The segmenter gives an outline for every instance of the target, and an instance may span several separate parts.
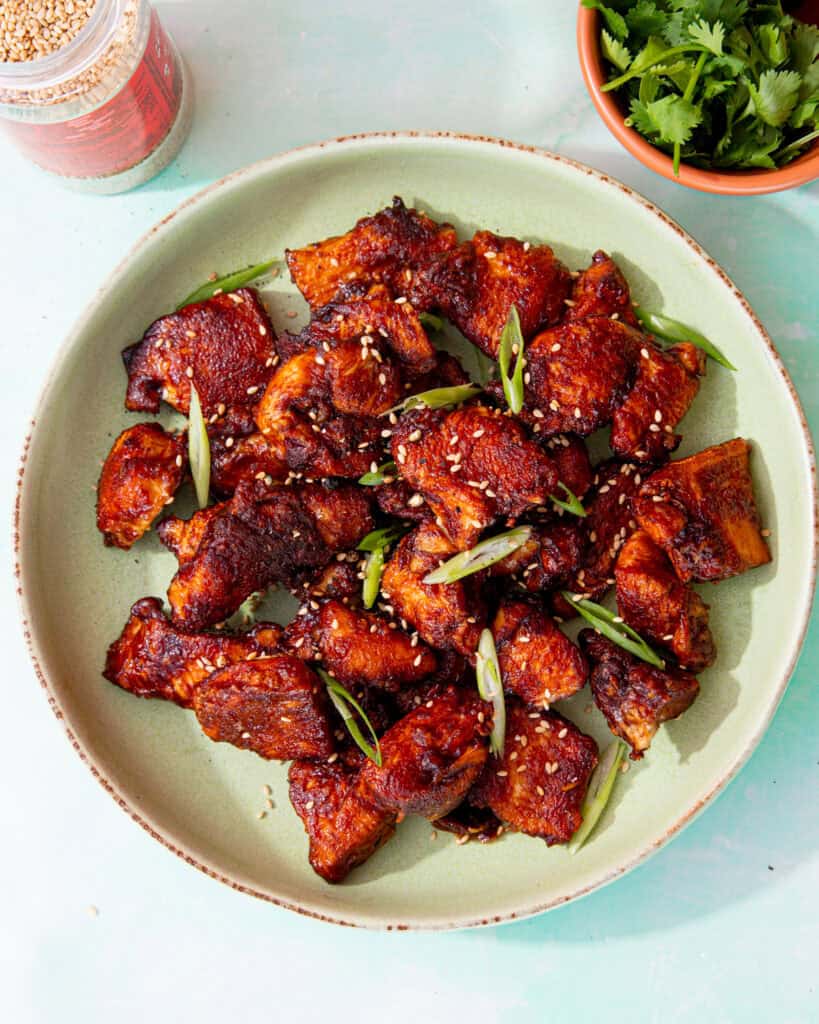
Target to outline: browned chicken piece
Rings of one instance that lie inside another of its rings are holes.
[[[143,598],[131,607],[130,617],[120,636],[109,648],[103,675],[109,681],[138,696],[162,698],[189,707],[195,687],[219,668],[276,650],[282,630],[273,624],[260,624],[248,633],[234,636],[226,633],[195,634],[178,631],[167,619],[158,598]]]
[[[431,508],[426,503],[405,480],[396,479],[375,488],[375,495],[378,506],[386,515],[409,521],[420,523],[434,518]]]
[[[719,581],[769,562],[771,555],[762,536],[749,468],[750,444],[742,438],[736,438],[669,464],[651,475],[642,486],[633,504],[635,515],[640,525],[668,555],[680,581]]]
[[[342,287],[354,282],[366,285],[383,282],[397,297],[404,295],[414,269],[425,264],[438,254],[448,251],[457,245],[455,230],[450,224],[437,224],[422,212],[406,207],[400,197],[394,197],[392,205],[374,215],[360,219],[352,229],[343,235],[328,238],[300,249],[286,251],[286,259],[293,280],[311,307],[321,307],[332,301]]]
[[[582,526],[578,523],[566,522],[533,527],[530,539],[513,553],[490,567],[489,576],[514,576],[517,582],[529,592],[550,591],[567,584],[583,565],[588,543]]]
[[[358,551],[336,554],[336,560],[322,570],[310,580],[307,590],[313,598],[335,598],[353,607],[360,601],[362,586],[359,577],[359,566],[363,557]]]
[[[673,430],[687,412],[699,389],[699,378],[705,374],[705,353],[689,343],[677,344],[663,351],[645,338],[633,387],[613,415],[610,446],[618,456],[641,462],[663,462],[669,453],[677,448],[682,438]]]
[[[318,610],[299,617],[305,625],[298,624],[293,632],[296,641],[308,631],[310,639],[295,650],[298,655],[314,658],[318,655],[324,668],[345,687],[372,686],[392,692],[413,685],[434,673],[437,667],[437,656],[425,645],[412,640],[408,635],[384,618],[371,612],[352,610],[340,601],[331,599],[321,604]]]
[[[254,289],[244,288],[231,293],[217,295],[203,302],[194,303],[157,320],[149,327],[141,341],[124,350],[123,357],[129,379],[125,404],[128,410],[158,412],[161,399],[182,413],[189,413],[191,383],[196,387],[205,417],[224,413],[227,407],[255,405],[271,374],[275,353],[275,335],[267,314]]]
[[[545,447],[555,465],[560,483],[564,484],[581,500],[592,486],[593,473],[586,445],[582,438],[572,435],[560,434],[550,437],[545,443]],[[566,493],[558,486],[554,496],[566,501]]]
[[[287,478],[290,468],[282,457],[281,449],[269,444],[263,434],[257,431],[244,437],[237,437],[233,435],[210,437],[211,463],[210,489],[221,495],[229,495],[233,493],[241,480],[251,477],[267,478],[268,482],[278,481]]]
[[[700,690],[695,676],[680,669],[668,667],[663,671],[633,656],[592,629],[581,631],[579,641],[592,666],[590,683],[595,702],[607,721],[612,732],[632,748],[631,759],[639,760],[650,746],[660,724],[679,716],[690,707]]]
[[[269,383],[256,413],[257,423],[275,459],[292,470],[313,477],[339,476],[356,478],[367,472],[373,461],[380,461],[383,451],[381,432],[384,426],[376,417],[398,403],[404,394],[400,371],[392,359],[372,356],[372,346],[362,346],[355,342],[346,342],[329,351],[311,349],[296,355],[278,368]]]
[[[446,815],[437,819],[432,824],[435,829],[455,835],[463,842],[470,840],[475,840],[482,843],[489,843],[499,838],[505,830],[503,825],[490,809],[475,807],[465,801]]]
[[[205,734],[214,741],[229,743],[239,748],[250,750],[266,759],[327,758],[335,749],[328,715],[329,703],[324,686],[316,675],[300,660],[288,654],[270,654],[251,661],[237,662],[215,672],[200,683],[193,692],[193,709]]]
[[[493,622],[492,627],[504,689],[515,694],[529,704],[548,706],[552,702],[569,697],[584,687],[588,674],[588,669],[584,658],[577,646],[565,635],[537,601],[509,596],[502,600]]]
[[[308,483],[296,486],[268,485],[259,479],[242,481],[230,501],[207,521],[194,556],[181,565],[168,590],[173,622],[181,628],[195,630],[220,622],[233,613],[248,596],[277,582],[291,585],[304,570],[316,570],[327,564],[336,552],[351,549],[372,527],[369,496],[354,485],[328,486]]]
[[[407,294],[417,309],[437,309],[455,324],[467,338],[494,360],[497,356],[501,333],[512,305],[517,307],[524,339],[528,340],[538,331],[555,323],[562,317],[571,288],[571,276],[547,245],[533,245],[508,237],[502,237],[487,231],[478,231],[471,240],[429,262],[416,272]]]
[[[396,815],[375,806],[357,784],[355,771],[338,762],[331,764],[298,759],[290,766],[289,775],[291,804],[302,821],[309,840],[309,860],[312,868],[319,876],[331,883],[341,882],[351,870],[365,861],[392,836],[395,830]]]
[[[515,420],[482,406],[475,405],[452,411],[421,409],[403,416],[394,429],[391,444],[399,474],[424,498],[457,548],[463,550],[474,546],[483,530],[502,517],[515,517],[529,509],[547,502],[557,483],[557,474],[552,461]]]
[[[103,465],[97,489],[97,527],[103,534],[105,543],[126,549],[147,532],[154,520],[170,502],[187,474],[187,444],[185,433],[174,434],[167,432],[157,423],[141,423],[124,430],[115,441]]]
[[[397,616],[408,621],[428,644],[437,648],[452,648],[468,657],[474,655],[485,619],[485,610],[472,576],[451,584],[423,584],[423,578],[443,561],[455,554],[457,550],[443,531],[432,522],[422,524],[402,539],[384,570],[381,587],[382,592],[391,603]]]
[[[598,250],[592,257],[592,263],[575,280],[569,308],[566,315],[567,320],[579,320],[592,315],[619,318],[634,326],[639,326],[633,311],[628,283],[614,260],[602,250]]]
[[[605,317],[588,317],[582,320],[566,322],[543,332],[533,339],[526,349],[527,366],[530,382],[526,389],[526,402],[533,416],[539,419],[543,436],[571,432],[585,436],[609,423],[615,410],[622,404],[631,387],[640,350],[645,344],[645,336],[625,323]]]
[[[615,569],[618,612],[628,624],[645,638],[671,651],[681,667],[696,674],[715,662],[716,651],[712,635],[708,625],[709,607],[694,590],[679,581],[667,556],[644,531],[637,531],[621,548]]]
[[[548,845],[568,842],[582,822],[581,809],[591,775],[599,760],[596,742],[555,712],[537,711],[511,698],[507,704],[506,746],[501,760],[491,759],[469,799],[475,806],[489,806],[501,821],[523,833],[544,839]]]
[[[380,740],[382,763],[380,767],[370,760],[364,764],[359,779],[361,790],[369,794],[376,805],[400,815],[417,814],[433,820],[449,812],[461,802],[482,771],[488,756],[487,735],[491,728],[491,714],[475,692],[452,687],[409,713],[389,729]]]
[[[394,299],[385,285],[375,285],[362,294],[343,295],[327,305],[315,310],[309,324],[296,336],[285,335],[279,339],[278,351],[286,358],[311,347],[327,351],[344,342],[369,337],[372,341],[367,343],[386,347],[399,361],[421,373],[434,370],[437,359],[437,354],[413,306],[409,302]]]
[[[222,502],[194,512],[188,520],[174,516],[168,516],[158,525],[157,530],[160,540],[174,555],[181,566],[190,561],[196,554],[208,524],[222,513],[228,506],[228,502]]]

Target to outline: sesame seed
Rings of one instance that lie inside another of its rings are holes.
[[[386,384],[386,380],[387,380],[386,376],[382,371],[378,376],[378,380],[380,385],[384,386]]]
[[[649,431],[653,433],[660,432],[660,426],[656,423],[651,423],[649,426]]]
[[[561,349],[561,344],[556,342],[552,345],[550,350],[552,353],[556,353],[560,351]]]
[[[610,484],[606,484],[599,488],[599,494],[604,494],[610,491]]]
[[[545,795],[545,791],[542,786],[538,785],[536,788],[536,790],[539,796],[543,797]]]
[[[450,466],[450,472],[453,473],[460,471],[462,469],[462,465],[458,462]]]
[[[259,328],[259,332],[261,336],[265,336],[267,333],[267,329],[264,325],[260,325]]]
[[[473,432],[472,437],[477,439],[483,436],[485,432],[484,428],[479,428]]]
[[[489,250],[484,253],[484,255],[487,260],[491,260],[496,258],[497,254],[494,250]]]
[[[761,536],[767,538],[771,536],[772,532],[770,529],[765,528],[760,531],[761,532]]]
[[[408,436],[407,440],[410,442],[416,442],[421,439],[422,433],[420,429],[414,429]]]
[[[255,395],[259,390],[259,386],[251,386],[246,389],[246,393],[249,395]]]
[[[504,778],[508,776],[508,772],[506,771],[503,770],[496,772],[496,776],[502,778]]]
[[[564,299],[564,303],[567,307],[571,308],[575,306],[575,302],[573,300],[566,298],[568,299]]]
[[[424,500],[422,495],[418,494],[413,494],[407,501],[408,506],[413,507],[418,507],[423,504]]]
[[[531,247],[531,243],[527,241],[523,243],[523,251],[528,253]]]
[[[574,412],[574,418],[579,419],[583,416],[579,407],[575,407]]]
[[[663,416],[661,409],[656,409],[654,415],[654,420],[658,423],[662,422]]]
[[[641,348],[641,356],[644,358],[649,358],[649,350],[646,348]]]
[[[225,448],[230,448],[234,446],[235,440],[232,436],[229,436],[225,441]]]
[[[187,366],[185,372],[186,376],[190,379],[192,379],[194,374],[194,371],[192,366]]]
[[[408,299],[404,296],[400,296],[395,300],[395,304],[397,305],[401,305],[406,303]]]
[[[558,737],[559,739],[563,739],[567,735],[568,729],[564,726],[558,733]]]
[[[261,810],[256,813],[256,818],[260,820],[265,818],[266,816],[266,812],[265,810]]]
[[[326,361],[322,355],[316,355],[315,360],[316,364],[320,366],[326,366]]]

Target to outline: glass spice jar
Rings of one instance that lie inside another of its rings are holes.
[[[85,25],[64,45],[36,59],[0,63],[0,124],[27,158],[66,183],[86,191],[109,194],[129,190],[157,175],[177,154],[189,131],[192,111],[191,84],[181,57],[147,0],[97,0]]]

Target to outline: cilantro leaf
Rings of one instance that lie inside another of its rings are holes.
[[[632,55],[626,46],[603,29],[601,32],[601,47],[603,56],[621,72],[626,71],[631,63]]]
[[[629,30],[625,20],[621,14],[610,7],[606,6],[601,0],[582,0],[583,6],[589,9],[595,9],[602,15],[610,32],[618,39],[622,41],[628,36]]]
[[[688,33],[691,38],[705,47],[716,56],[721,56],[723,52],[723,43],[725,36],[725,29],[720,21],[716,21],[712,26],[705,21],[701,20],[688,26]]]
[[[790,54],[794,69],[802,75],[806,75],[809,69],[819,55],[819,30],[816,26],[800,22],[795,24],[790,40]]]
[[[632,100],[630,120],[635,127],[644,134],[656,135],[660,141],[672,144],[677,143],[681,144],[687,142],[694,128],[701,123],[702,114],[699,108],[677,95],[669,95],[643,105],[639,100]]]
[[[789,57],[789,49],[787,41],[782,32],[775,26],[771,24],[762,24],[757,31],[757,37],[760,49],[768,62],[773,67],[778,67]]]
[[[661,33],[667,21],[667,14],[657,8],[656,3],[651,0],[639,0],[636,4],[626,11],[625,18],[629,31],[632,35],[644,38]]]
[[[802,77],[796,71],[782,71],[766,70],[760,77],[758,87],[749,82],[748,86],[756,113],[760,119],[770,126],[779,127],[787,121],[797,102]]]

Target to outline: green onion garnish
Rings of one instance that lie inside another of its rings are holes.
[[[387,547],[394,541],[400,538],[407,531],[407,527],[395,525],[385,527],[376,529],[364,536],[357,546],[357,550],[361,551],[370,552]]]
[[[395,474],[397,468],[395,462],[390,460],[378,466],[377,470],[366,473],[359,478],[357,482],[363,486],[378,486],[388,482],[387,477]]]
[[[582,823],[568,844],[568,849],[574,854],[582,847],[594,829],[604,810],[611,795],[618,770],[627,747],[622,741],[616,740],[608,746],[591,777],[588,790],[581,809]]]
[[[190,398],[188,432],[188,446],[189,462],[200,509],[208,505],[211,465],[210,443],[198,393],[192,382],[190,388]]]
[[[568,500],[564,501],[550,494],[550,499],[554,505],[563,510],[581,518],[585,518],[587,513],[581,502],[568,486],[561,482],[558,482],[558,486],[562,489],[567,496]]]
[[[642,638],[639,634],[624,622],[616,621],[619,617],[612,611],[592,601],[585,599],[577,599],[567,591],[560,591],[565,600],[574,607],[581,616],[603,635],[619,646],[644,661],[660,669],[665,669],[665,662]]]
[[[702,350],[711,358],[723,366],[733,371],[738,370],[721,352],[715,345],[698,332],[679,322],[659,314],[647,312],[636,306],[634,312],[641,324],[653,333],[667,340],[677,342],[689,342]]]
[[[401,403],[381,414],[382,415],[407,411],[422,405],[432,409],[436,409],[451,405],[459,404],[479,394],[483,389],[476,385],[461,385],[451,387],[437,388],[409,396]]]
[[[434,332],[439,332],[443,329],[444,323],[443,319],[436,315],[426,312],[421,312],[419,315],[419,319],[421,323],[425,328],[427,327]]]
[[[407,532],[407,528],[403,526],[389,526],[371,531],[358,543],[358,550],[369,552],[365,563],[362,593],[364,607],[368,609],[373,607],[380,591],[380,583],[384,565],[386,549]]]
[[[336,680],[321,668],[317,666],[316,671],[326,686],[329,697],[341,717],[348,731],[358,747],[372,761],[380,768],[382,764],[382,757],[378,737],[368,717],[361,706],[349,692]],[[352,707],[364,723],[372,738],[374,746],[366,741],[350,708]]]
[[[269,261],[251,266],[208,282],[198,288],[186,298],[177,306],[177,310],[193,303],[201,302],[213,297],[216,292],[229,293],[242,287],[267,273],[280,260],[274,259]]]
[[[517,414],[522,410],[524,395],[523,370],[525,365],[524,352],[524,340],[522,335],[518,311],[513,303],[510,308],[506,322],[501,335],[498,353],[498,361],[505,398],[512,413]],[[515,355],[515,368],[510,378],[509,372],[511,358]]]
[[[470,550],[458,553],[423,578],[422,582],[426,584],[436,584],[453,583],[467,576],[477,572],[503,559],[523,545],[531,538],[532,528],[528,526],[523,526],[498,534],[479,543]]]
[[[490,630],[485,628],[481,634],[476,656],[476,677],[478,690],[482,699],[493,704],[493,726],[490,735],[490,750],[496,757],[502,757],[504,749],[506,724],[505,702],[500,669],[493,637]]]

